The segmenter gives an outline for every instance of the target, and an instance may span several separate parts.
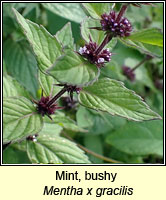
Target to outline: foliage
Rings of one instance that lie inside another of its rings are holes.
[[[118,3],[3,3],[3,39],[4,43],[3,54],[3,142],[4,149],[3,154],[3,164],[33,164],[61,164],[71,163],[78,164],[101,163],[163,163],[163,124],[162,120],[163,110],[163,95],[162,91],[163,71],[163,34],[161,13],[163,9],[162,3],[155,3],[154,6],[142,4],[139,8],[132,5]],[[108,17],[114,16],[114,11],[119,14],[112,26],[125,25],[121,32],[126,30],[127,17],[132,25],[132,32],[126,37],[129,33],[125,34],[117,33],[118,28],[106,31],[101,28],[101,14],[106,27]],[[126,9],[125,18],[121,17],[119,24],[117,19],[123,9]],[[124,70],[129,69],[130,73],[134,74],[131,80]],[[111,59],[105,60],[108,52]]]

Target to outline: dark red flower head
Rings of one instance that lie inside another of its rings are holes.
[[[98,49],[98,44],[97,46],[96,42],[92,42],[91,38],[90,37],[90,41],[87,45],[86,43],[85,46],[80,48],[79,50],[79,54],[86,58],[91,63],[97,65],[97,67],[103,67],[105,63],[110,61],[111,59],[111,55],[113,55],[109,52],[109,48],[103,50],[98,54],[96,54],[96,50]]]
[[[49,105],[48,104],[49,100],[50,102],[50,97],[48,96],[46,97],[42,96],[40,100],[38,102],[34,102],[37,104],[37,112],[43,116],[45,115],[49,116],[53,114],[54,114],[57,109],[61,109],[62,108],[58,107],[56,103]]]
[[[118,22],[117,19],[117,13],[116,15],[115,11],[111,11],[110,14],[106,14],[106,13],[102,15],[101,16],[102,19],[100,21],[102,28],[102,30],[107,32],[110,33],[111,33],[112,37],[120,36],[121,37],[129,36],[131,31],[132,31],[132,27],[131,24],[127,18],[121,17],[121,18]]]
[[[131,71],[133,70],[129,67],[125,66],[122,67],[123,73],[129,80],[133,82],[135,79],[135,75],[134,71]]]

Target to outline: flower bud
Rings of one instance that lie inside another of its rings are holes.
[[[123,73],[129,80],[133,82],[135,79],[135,74],[130,67],[124,66],[122,67]]]

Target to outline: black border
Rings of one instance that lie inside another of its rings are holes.
[[[58,167],[65,166],[111,166],[166,166],[165,159],[166,161],[165,150],[165,133],[164,135],[165,127],[165,81],[165,1],[146,1],[148,3],[163,3],[163,28],[163,44],[164,42],[163,49],[163,53],[164,51],[163,58],[163,66],[164,80],[163,85],[164,83],[163,92],[163,157],[164,163],[162,164],[4,164],[2,163],[3,157],[3,152],[2,148],[3,144],[3,130],[2,132],[3,125],[2,127],[3,117],[2,111],[3,107],[3,102],[1,101],[1,134],[1,146],[0,153],[1,151],[0,162],[0,166],[60,166]],[[3,33],[2,35],[3,29],[3,7],[3,3],[20,3],[20,1],[1,1],[1,47],[1,93],[1,100],[3,99],[3,53]],[[21,1],[21,3],[69,3],[91,3],[89,2],[96,3],[123,3],[125,2],[123,1],[73,1],[75,2],[71,1]],[[128,2],[128,1],[124,3],[131,3],[131,2],[136,3],[143,3],[144,1],[132,1]],[[2,157],[2,161],[1,159]]]

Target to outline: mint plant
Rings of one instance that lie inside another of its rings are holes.
[[[36,73],[39,87],[39,91],[32,92],[27,84],[19,84],[21,83],[15,72],[8,69],[10,64],[4,56],[4,64],[7,69],[4,73],[3,115],[4,127],[3,134],[4,156],[4,163],[11,163],[10,158],[7,162],[7,157],[11,155],[13,150],[16,154],[20,151],[25,153],[26,161],[16,161],[20,163],[55,164],[68,163],[90,163],[103,162],[110,163],[132,162],[132,160],[125,161],[124,157],[128,154],[133,156],[133,162],[144,162],[136,160],[146,155],[155,154],[161,157],[162,141],[158,144],[158,137],[162,140],[161,132],[157,135],[151,127],[162,127],[161,116],[157,112],[152,110],[141,96],[137,94],[131,89],[138,76],[134,72],[143,64],[152,60],[162,63],[162,55],[160,54],[163,43],[163,37],[161,31],[156,28],[149,28],[136,31],[132,20],[125,16],[128,12],[128,8],[141,10],[144,6],[150,8],[158,6],[147,3],[122,3],[118,10],[119,3],[83,3],[80,8],[80,4],[76,3],[83,14],[89,16],[82,18],[81,28],[82,44],[74,43],[71,26],[69,22],[54,35],[48,32],[45,27],[30,20],[23,16],[27,12],[20,14],[14,7],[15,5],[4,4],[5,8],[12,9],[13,16],[6,16],[14,21],[18,33],[12,33],[12,40],[19,42],[20,37],[28,47],[28,51],[35,61],[37,66]],[[121,60],[121,54],[114,53],[114,49],[121,49],[123,43],[126,49],[136,50],[146,58],[131,68],[123,64],[119,77],[114,79],[112,74],[119,68],[117,67],[115,71],[111,69],[111,64],[116,62],[115,57],[118,56]],[[53,13],[60,15],[56,9],[56,5],[67,9],[63,3],[43,3],[42,6]],[[111,151],[110,155],[101,155],[103,147],[99,135],[104,133],[104,139],[107,145],[110,145]],[[62,16],[78,22],[81,17],[79,12],[77,20],[77,12],[73,14],[75,7],[71,12],[69,16]],[[111,156],[113,151],[123,153],[121,158]],[[88,148],[79,144],[79,136],[85,138],[84,142]],[[129,89],[124,85],[125,77],[128,79]],[[158,91],[152,83],[149,87],[155,92]],[[141,146],[142,142],[146,137],[149,142]],[[36,10],[39,3],[32,3]],[[98,153],[91,151],[91,144]],[[147,92],[138,90],[142,96]],[[73,138],[78,138],[77,143],[73,142]],[[143,151],[147,146],[148,144],[150,149]],[[118,138],[125,140],[118,143]],[[9,50],[4,48],[5,55]],[[11,33],[7,33],[4,37],[8,37]],[[91,131],[97,133],[91,135]],[[136,137],[130,143],[130,139]],[[30,58],[28,52],[26,57]],[[151,139],[156,137],[156,141]],[[36,21],[43,20],[38,18]],[[146,77],[147,82],[150,80]],[[88,152],[88,156],[84,154]]]

